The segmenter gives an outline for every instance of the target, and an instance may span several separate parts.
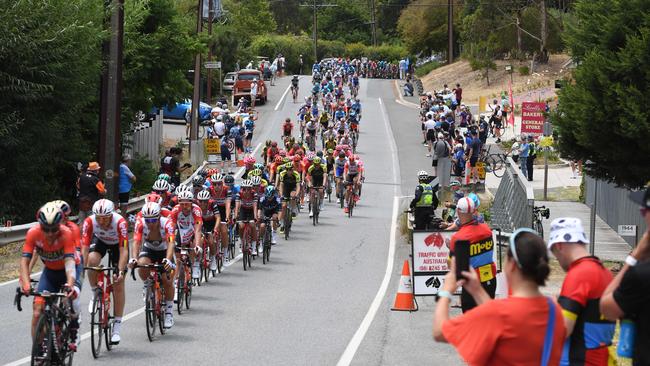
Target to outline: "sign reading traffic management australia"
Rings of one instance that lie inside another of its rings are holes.
[[[544,122],[544,114],[546,106],[544,102],[522,102],[522,117],[521,134],[527,134],[538,136],[543,134]]]
[[[449,243],[454,232],[450,231],[432,232],[420,232],[414,231],[412,244],[413,272],[413,287],[415,296],[431,296],[436,294],[442,286],[444,278],[448,271]]]

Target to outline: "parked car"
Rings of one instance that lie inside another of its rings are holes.
[[[236,72],[227,72],[225,76],[223,82],[223,90],[232,92],[236,79]]]
[[[192,102],[191,99],[186,99],[183,101],[175,104],[174,107],[170,108],[167,106],[163,106],[163,116],[165,120],[182,120],[189,123],[189,116],[188,110],[190,110]],[[211,119],[211,115],[210,115],[212,108],[208,103],[201,102],[199,108],[199,121],[203,121]],[[157,107],[153,107],[149,112],[149,118],[153,117],[157,114],[159,109]]]
[[[261,71],[253,69],[242,69],[236,73],[236,80],[233,89],[233,105],[236,104],[240,97],[250,99],[251,81],[256,78],[258,84],[257,100],[263,105],[267,100],[267,89]]]

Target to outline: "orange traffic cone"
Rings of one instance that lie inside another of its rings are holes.
[[[405,260],[404,263],[399,285],[393,308],[390,309],[393,311],[407,311],[412,312],[418,310],[418,306],[413,294],[413,290],[410,273],[409,265],[408,260]]]

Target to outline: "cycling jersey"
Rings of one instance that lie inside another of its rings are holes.
[[[293,172],[292,174],[287,174],[287,170],[280,172],[280,181],[282,184],[295,186],[297,184],[301,181],[300,176],[300,174],[294,171]]]
[[[262,196],[259,201],[259,209],[263,212],[266,217],[269,217],[276,213],[278,213],[281,207],[281,200],[279,196],[275,195],[270,198],[265,197],[267,196]]]
[[[327,171],[327,169],[326,165],[321,163],[321,164],[316,165],[316,163],[309,167],[308,172],[312,179],[312,182],[313,186],[317,187],[321,187],[323,185],[324,177]]]
[[[40,257],[43,264],[47,269],[58,271],[65,269],[65,258],[75,258],[75,240],[73,234],[67,227],[60,225],[59,229],[59,233],[52,243],[48,242],[45,234],[39,226],[32,227],[28,230],[22,252],[22,257],[31,259],[35,250]]]
[[[475,220],[461,226],[459,230],[452,236],[450,244],[450,255],[453,256],[455,245],[458,240],[468,240],[470,243],[470,266],[475,269],[479,277],[480,282],[486,282],[496,278],[496,268],[493,257],[494,253],[494,243],[491,229],[485,224],[478,224]]]
[[[344,170],[350,175],[355,175],[359,173],[360,172],[360,168],[358,164],[359,163],[353,162],[355,163],[350,163],[349,161],[347,162],[346,162]]]
[[[89,247],[94,236],[97,237],[99,240],[108,245],[115,245],[119,243],[124,243],[128,242],[128,225],[125,219],[120,215],[114,212],[113,211],[110,225],[106,229],[101,227],[98,223],[95,215],[86,218],[83,223],[82,230],[82,245]]]
[[[336,168],[335,175],[337,177],[338,177],[342,176],[346,165],[347,165],[347,159],[345,158],[342,159],[337,157],[334,162],[335,168]]]
[[[171,213],[170,218],[173,222],[173,226],[178,228],[181,244],[187,244],[193,238],[194,232],[194,224],[202,224],[202,213],[200,208],[196,204],[192,204],[190,212],[186,215],[181,208],[180,205],[175,206]]]
[[[217,211],[216,204],[215,200],[209,199],[205,205],[205,209],[204,210],[201,203],[197,203],[197,204],[201,209],[202,215],[202,219],[204,223],[207,221],[214,221],[215,219],[215,211]]]
[[[173,242],[175,230],[172,218],[160,217],[159,220],[160,226],[159,230],[161,240],[149,240],[150,230],[144,218],[140,218],[136,220],[134,232],[134,241],[137,242],[144,240],[143,247],[156,251],[163,251],[167,249],[168,243]]]
[[[308,134],[313,135],[317,134],[316,133],[317,128],[317,124],[312,121],[311,121],[306,124],[306,127]]]
[[[236,202],[240,202],[240,208],[250,210],[254,208],[254,205],[257,200],[257,195],[253,189],[245,189],[247,190],[242,190],[237,194],[236,198]]]
[[[286,134],[290,134],[293,128],[293,123],[284,123],[283,126],[283,132]]]
[[[226,185],[222,184],[221,187],[213,186],[211,192],[212,198],[214,203],[219,206],[225,207],[226,203],[226,200],[230,198],[231,191],[230,190]]]

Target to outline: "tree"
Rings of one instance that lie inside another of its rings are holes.
[[[230,13],[230,22],[227,26],[234,30],[243,44],[247,46],[254,36],[273,32],[276,28],[276,23],[270,10],[269,0],[224,0],[224,6]]]
[[[297,35],[307,31],[311,27],[312,21],[312,16],[311,9],[307,7],[300,7],[304,2],[300,0],[287,0],[283,1],[275,1],[270,4],[270,9],[277,24],[276,31],[279,34],[295,34]]]
[[[487,40],[481,40],[476,43],[468,45],[469,50],[466,55],[473,70],[480,70],[482,79],[486,79],[488,87],[490,85],[489,74],[489,70],[496,70],[496,65],[494,61],[496,48],[495,45],[497,41],[496,36],[492,34]]]
[[[409,51],[415,54],[424,53],[438,52],[446,50],[448,37],[447,30],[447,0],[416,0],[411,3],[402,11],[397,24],[397,28],[401,38]],[[460,11],[455,12],[457,18]],[[456,33],[454,39],[458,38]]]
[[[553,117],[557,127],[561,153],[568,158],[587,162],[585,169],[589,175],[629,187],[638,187],[647,183],[650,178],[650,165],[645,158],[650,155],[650,114],[647,107],[650,103],[650,3],[645,0],[578,0],[575,4],[575,22],[569,25],[565,40],[572,56],[579,64],[573,76],[574,81],[565,86],[559,93],[559,109]]]

